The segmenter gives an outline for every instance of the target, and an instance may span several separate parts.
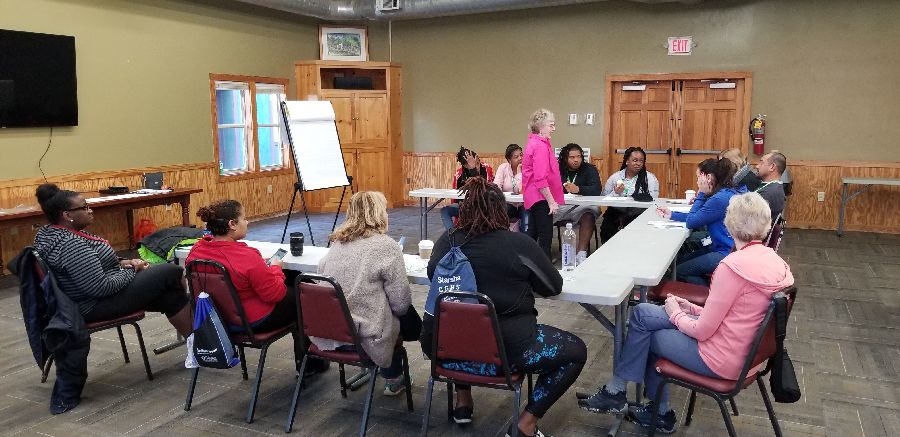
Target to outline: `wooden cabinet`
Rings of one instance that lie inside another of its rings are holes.
[[[390,206],[399,205],[403,198],[402,170],[401,95],[401,67],[395,63],[370,62],[299,61],[295,65],[296,95],[299,100],[329,100],[334,107],[338,134],[348,174],[352,176],[354,191],[382,191],[387,198]],[[341,196],[341,189],[311,191],[306,197],[309,209],[313,211],[335,211]],[[335,78],[352,78],[361,79],[369,89],[337,89]],[[344,198],[345,207],[349,198]]]

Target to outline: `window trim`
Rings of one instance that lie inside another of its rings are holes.
[[[260,126],[257,119],[256,94],[256,83],[279,85],[283,86],[285,97],[288,97],[289,79],[261,76],[249,76],[229,74],[209,73],[210,105],[212,124],[212,135],[214,150],[214,164],[218,182],[228,182],[287,174],[292,173],[292,164],[289,150],[285,150],[284,166],[274,169],[261,168],[259,161],[259,141],[258,129],[267,125]],[[246,83],[249,88],[252,132],[253,144],[248,153],[249,169],[243,172],[223,175],[219,171],[220,165],[218,127],[218,116],[216,104],[216,82],[220,81]],[[286,144],[285,149],[289,148],[290,144]]]

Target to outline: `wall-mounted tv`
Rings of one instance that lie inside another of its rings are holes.
[[[0,127],[25,127],[78,126],[77,86],[75,60],[75,40],[73,36],[67,36],[25,32],[0,29]]]

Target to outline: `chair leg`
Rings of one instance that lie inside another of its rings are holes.
[[[148,380],[153,380],[153,376],[148,357],[141,329],[137,323],[131,323],[135,330],[137,336],[142,357],[144,364],[145,370],[147,374]]]
[[[374,394],[375,383],[377,378],[378,371],[378,367],[373,367],[370,372],[370,379],[368,391],[363,413],[362,423],[360,429],[359,436],[364,437],[366,434],[369,415]]]
[[[268,348],[271,343],[270,343],[263,346],[260,351],[260,355],[258,367],[256,374],[256,378],[252,390],[252,394],[245,423],[252,423],[255,412],[255,409],[257,401],[266,359]]]
[[[123,332],[121,328],[121,325],[117,325],[116,328],[120,342],[124,358],[125,363],[130,363],[130,359],[128,353],[125,341],[124,340]]]
[[[732,397],[733,398],[729,398],[729,400],[733,413],[734,416],[738,416],[739,415],[738,410],[735,399]]]
[[[513,411],[512,422],[511,427],[513,432],[512,437],[518,437],[519,434],[518,425],[520,414],[521,392],[521,384],[515,386],[515,393],[513,407]]]
[[[42,370],[41,383],[45,383],[48,377],[54,361],[54,355],[51,354],[46,361]]]
[[[422,427],[420,434],[421,437],[425,437],[427,433],[430,416],[430,412],[432,401],[434,381],[433,377],[429,377],[428,383],[427,384],[425,402],[423,418]]]
[[[244,348],[243,346],[238,346],[239,357],[240,359],[242,372],[242,376],[243,380],[248,380],[248,372],[246,364],[246,360]]]
[[[668,381],[664,378],[658,385],[656,390],[656,394],[654,398],[654,407],[660,404],[664,388]],[[656,431],[656,427],[651,425],[648,429],[647,434],[648,437],[653,437]]]
[[[692,420],[692,416],[696,402],[697,394],[696,392],[692,390],[691,393],[688,408],[685,419],[684,426],[689,426]]]
[[[454,403],[453,396],[454,388],[453,384],[448,382],[447,385],[447,413],[448,421],[451,422],[453,421],[453,411]]]
[[[411,379],[409,371],[409,364],[407,352],[404,347],[402,350],[402,365],[405,381],[407,403],[408,411],[413,413],[414,409],[412,390]]]
[[[190,384],[185,403],[184,411],[190,411],[195,388],[198,376],[199,371],[199,367],[192,369],[192,375]]]
[[[728,433],[730,437],[737,437],[730,415],[723,400],[719,397],[715,397],[718,404],[726,426]]]
[[[309,356],[308,354],[305,354],[301,362],[301,366],[294,390],[291,404],[287,421],[285,428],[285,433],[290,433],[294,422],[300,393],[303,385],[304,375]]]
[[[766,407],[769,418],[774,430],[776,437],[782,437],[782,432],[773,408],[772,404],[770,400],[764,384],[760,378],[757,378],[757,384]]]
[[[340,389],[342,398],[347,398],[347,384],[345,374],[345,367],[343,363],[339,363],[339,369]]]

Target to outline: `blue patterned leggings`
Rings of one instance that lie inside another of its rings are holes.
[[[537,417],[543,417],[547,411],[567,390],[576,380],[586,362],[586,346],[580,338],[568,332],[551,326],[538,324],[535,343],[519,357],[511,357],[513,371],[539,375],[536,384],[525,410]],[[470,362],[444,362],[443,367],[450,369],[491,376],[497,375],[497,369],[494,365]],[[465,390],[468,386],[457,386]]]

